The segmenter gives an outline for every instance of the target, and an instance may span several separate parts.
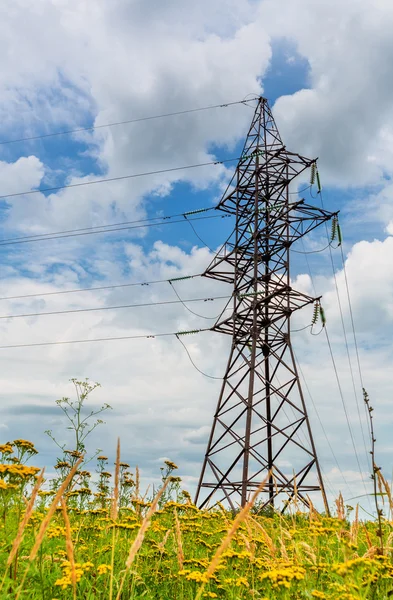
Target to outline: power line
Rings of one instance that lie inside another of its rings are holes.
[[[208,378],[216,380],[221,380],[224,378],[222,377],[218,377],[210,375],[202,371],[195,363],[191,356],[189,351],[184,343],[180,338],[178,334],[175,334],[175,336],[183,347],[186,352],[189,359],[192,365],[199,373]]]
[[[177,217],[185,217],[199,213],[212,211],[217,208],[213,206],[211,207],[202,207],[202,208],[186,212],[179,213],[171,215],[165,215],[154,217],[148,217],[141,219],[130,221],[125,221],[100,225],[67,230],[63,230],[17,237],[7,238],[0,240],[1,243],[18,241],[20,240],[33,239],[64,234],[98,230],[99,229],[114,227],[159,220],[165,220]]]
[[[0,246],[16,245],[28,243],[40,242],[75,237],[115,232],[142,228],[163,226],[164,225],[168,225],[193,221],[228,218],[233,215],[213,215],[209,216],[199,217],[192,219],[184,219],[172,220],[166,219],[161,222],[150,223],[146,223],[138,225],[131,225],[109,229],[104,229],[97,231],[88,231],[77,233],[42,237],[40,238],[33,238],[21,239],[13,241],[4,242],[0,242]]]
[[[109,306],[87,308],[66,310],[45,312],[8,315],[0,315],[0,320],[5,319],[25,318],[30,317],[55,315],[91,312],[106,310],[112,310],[130,308],[147,307],[163,305],[169,305],[181,303],[182,304],[194,302],[206,302],[231,298],[231,296],[217,296],[219,297],[196,298],[195,299],[164,301],[144,303],[123,305]]]
[[[169,280],[168,282],[172,288],[179,301],[189,312],[195,316],[210,320],[215,320],[220,317],[221,312],[218,316],[208,317],[195,312],[195,311],[191,310],[186,304],[187,301],[182,299],[178,293],[175,287],[172,282],[172,281]],[[231,298],[231,296],[228,297]]]
[[[80,343],[88,343],[109,341],[113,341],[137,339],[152,339],[160,337],[175,336],[200,333],[206,331],[210,331],[210,329],[197,329],[197,330],[177,332],[150,334],[126,336],[103,338],[58,341],[50,342],[43,342],[23,344],[5,345],[0,346],[0,349],[6,349],[28,347],[50,346]]]
[[[350,354],[347,336],[342,307],[340,296],[335,269],[331,245],[329,239],[329,234],[326,222],[325,223],[326,236],[328,243],[330,260],[336,293],[344,339],[352,384],[360,427],[366,460],[366,464],[368,464],[370,459],[367,449],[363,425],[360,412],[360,405],[356,387],[353,369]],[[324,207],[322,189],[320,190],[321,206]],[[347,293],[349,293],[348,286],[347,288]]]
[[[342,245],[340,247],[343,269],[348,301],[350,317],[351,324],[354,341],[357,363],[360,381],[363,391],[365,388],[362,373],[358,346],[354,320],[351,300],[348,281],[346,268]],[[371,431],[368,418],[366,405],[364,403],[364,407],[366,415],[366,421],[368,424],[368,431],[371,440]]]
[[[191,279],[201,276],[203,274],[196,274],[175,278],[169,279],[155,280],[140,282],[103,286],[65,290],[62,290],[54,292],[44,292],[32,294],[27,294],[16,296],[0,297],[0,301],[5,300],[23,299],[27,298],[48,296],[92,291],[105,290],[130,287],[143,286],[147,286],[155,284]]]
[[[316,415],[324,435],[337,467],[340,473],[342,478],[350,493],[353,493],[348,483],[340,466],[336,455],[333,449],[318,411],[314,399],[312,395],[306,379],[302,370],[300,363],[297,358],[293,350],[295,356],[298,368],[303,380],[306,389],[309,397],[311,401]]]
[[[38,189],[21,192],[0,195],[0,199],[4,199],[14,197],[34,194],[48,192],[57,191],[63,189],[73,188],[110,182],[160,174],[177,171],[197,168],[207,166],[223,164],[240,160],[241,159],[238,157],[214,161],[210,161],[205,163],[201,163],[170,168],[153,171],[138,173],[120,176],[108,178],[97,179],[97,180],[81,182],[77,183]]]
[[[246,103],[254,100],[258,100],[258,96],[247,100],[231,102],[222,104],[213,105],[192,109],[185,110],[138,118],[98,125],[88,127],[62,131],[16,139],[6,140],[0,141],[0,145],[4,145],[8,144],[41,139],[77,133],[110,127],[146,121],[198,112],[218,108],[225,108],[230,106],[242,104],[246,106]]]
[[[304,255],[314,254],[316,253],[320,253],[324,251],[329,247],[330,247],[330,243],[324,247],[323,248],[311,251],[300,251],[292,249],[290,250],[293,252]]]
[[[347,424],[352,442],[359,471],[366,493],[367,491],[364,480],[362,471],[360,467],[359,459],[354,442],[352,431],[349,420],[345,403],[341,385],[336,365],[334,358],[333,351],[330,342],[327,331],[326,325],[324,328],[328,343],[331,358],[335,374],[340,395],[346,419]],[[306,252],[305,254],[305,259],[310,277],[313,289],[315,296],[317,296],[315,284]],[[304,244],[303,237],[301,240],[304,249],[305,249]],[[323,201],[321,197],[321,202],[323,207]]]
[[[335,287],[339,310],[341,323],[343,332],[346,351],[350,372],[353,390],[357,409],[358,417],[360,425],[362,437],[366,458],[366,462],[368,462],[368,455],[365,438],[362,420],[361,419],[358,395],[356,389],[353,370],[350,355],[348,342],[341,301],[338,287],[333,258],[331,248],[329,245],[329,253]],[[328,235],[327,229],[326,231],[327,235]]]
[[[341,323],[343,332],[352,383],[360,426],[363,444],[366,457],[366,463],[369,463],[369,455],[367,450],[363,426],[360,411],[359,401],[355,383],[353,370],[350,355],[348,342],[344,320],[341,302],[337,281],[332,252],[331,243],[329,239],[329,234],[326,222],[325,223],[325,230],[328,243],[329,253],[333,276],[335,287],[339,310]],[[330,342],[328,341],[334,368],[336,372],[337,381],[344,406],[344,399],[342,393],[341,387],[339,382]],[[349,422],[347,417],[347,421],[351,436],[359,468],[363,483],[365,485],[354,443],[352,433]],[[320,188],[319,193],[322,208],[324,208],[322,189]],[[345,277],[346,281],[348,298],[349,298],[349,289],[345,271]],[[356,337],[353,320],[352,317],[352,325],[355,338]],[[328,336],[326,328],[325,329],[326,336]],[[351,308],[349,313],[352,313]]]
[[[185,220],[188,222],[194,234],[205,247],[207,247],[210,252],[214,253],[214,251],[201,237],[198,233],[195,228],[187,217],[188,216],[184,215]]]
[[[342,404],[344,411],[347,424],[349,431],[352,444],[359,471],[363,484],[366,493],[367,495],[367,490],[364,479],[362,470],[360,465],[359,458],[356,448],[352,430],[350,423],[348,414],[344,399],[344,397],[339,377],[333,353],[332,348],[328,334],[327,327],[324,327],[325,333],[334,370],[337,383]]]

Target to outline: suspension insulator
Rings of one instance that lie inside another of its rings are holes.
[[[338,242],[338,246],[341,246],[342,242],[342,235],[341,228],[338,222],[337,223],[337,232]]]
[[[311,165],[310,179],[310,183],[312,186],[315,182],[316,172],[316,164],[314,161]]]
[[[319,173],[320,172],[316,171],[316,176],[318,191],[318,193],[321,193],[322,189],[320,179]]]
[[[320,305],[319,300],[316,300],[315,305],[314,303],[314,308],[311,323],[312,327],[313,326],[317,323],[319,316],[319,311]]]
[[[331,236],[330,241],[332,242],[336,239],[337,233],[338,220],[336,215],[334,215],[332,219],[331,234]]]

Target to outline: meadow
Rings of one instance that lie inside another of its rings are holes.
[[[95,387],[85,382],[75,382],[78,395],[75,402],[65,398],[57,403],[67,417],[74,436],[75,449],[69,450],[64,445],[55,465],[56,477],[46,480],[44,470],[32,465],[38,453],[32,442],[20,439],[0,444],[0,599],[39,600],[92,599],[199,600],[203,598],[278,600],[301,599],[383,599],[393,596],[393,560],[392,500],[388,486],[381,497],[387,501],[380,513],[380,520],[360,521],[358,507],[345,507],[341,495],[336,501],[335,516],[327,517],[312,508],[305,512],[295,499],[285,515],[272,511],[258,511],[257,491],[245,507],[234,514],[220,504],[206,511],[197,509],[176,473],[178,467],[168,459],[161,468],[161,485],[141,493],[138,468],[131,472],[129,464],[122,461],[119,442],[113,470],[104,454],[97,454],[86,460],[85,441],[88,434],[103,421],[95,415],[108,409],[107,405],[83,417],[83,404]]]

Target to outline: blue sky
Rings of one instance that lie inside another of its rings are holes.
[[[280,9],[270,0],[219,0],[214,8],[205,0],[184,10],[177,0],[155,7],[156,20],[151,20],[145,4],[119,0],[117,13],[111,12],[109,0],[99,0],[92,15],[75,0],[68,7],[46,0],[39,9],[31,7],[22,27],[23,0],[16,0],[13,14],[3,14],[1,46],[4,65],[0,79],[0,141],[233,101],[262,92],[272,106],[283,139],[290,150],[319,159],[325,208],[340,211],[346,272],[349,280],[364,379],[375,404],[381,464],[391,472],[390,412],[393,269],[391,257],[393,234],[393,114],[391,108],[392,7],[381,0],[376,8],[371,1],[340,3],[285,0]],[[50,460],[54,451],[42,432],[50,426],[62,435],[62,424],[52,411],[55,398],[73,392],[67,381],[74,376],[98,379],[104,386],[96,392],[97,402],[110,398],[114,407],[101,440],[98,432],[93,444],[114,446],[117,433],[124,439],[124,450],[141,466],[146,480],[156,477],[159,461],[166,456],[181,463],[186,486],[194,488],[218,391],[217,384],[197,374],[175,339],[150,342],[124,342],[1,351],[5,411],[0,419],[1,436],[28,437],[31,430],[45,460]],[[112,177],[238,156],[252,115],[250,107],[233,107],[39,140],[0,145],[0,195],[103,177]],[[185,222],[143,230],[0,247],[2,262],[1,297],[166,278],[203,272],[213,256]],[[62,190],[52,194],[27,195],[1,202],[1,238],[6,238],[180,213],[215,205],[234,167],[230,165]],[[95,313],[0,321],[4,345],[177,330],[207,326],[180,306]],[[297,353],[331,445],[337,449],[340,466],[356,493],[363,489],[324,339],[304,333],[294,334]],[[2,315],[174,299],[173,291],[166,285],[3,301]],[[359,449],[362,442],[329,253],[310,254],[308,259],[318,294],[322,294],[341,382]],[[204,371],[222,376],[229,342],[211,333],[189,341],[193,358]],[[321,461],[334,493],[344,485],[312,407],[310,413]],[[357,392],[361,396],[340,250],[333,255]],[[232,219],[194,221],[197,233],[214,250],[231,232]],[[222,285],[193,279],[180,285],[183,297],[221,295]],[[305,256],[293,256],[292,275],[300,291],[313,294]],[[306,250],[320,249],[327,241],[322,228],[307,239]],[[310,321],[310,310],[293,320],[300,328]],[[367,477],[367,458],[360,449],[363,477]],[[198,307],[211,317],[218,307]],[[306,194],[305,201],[319,205],[320,197],[312,198]]]

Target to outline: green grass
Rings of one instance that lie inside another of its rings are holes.
[[[182,492],[179,478],[172,477],[176,466],[168,461],[162,473],[163,483],[157,511],[149,518],[152,501],[143,500],[138,489],[137,477],[130,473],[128,465],[117,460],[117,485],[110,484],[114,476],[108,471],[106,457],[98,458],[96,484],[92,484],[90,474],[83,468],[77,469],[72,485],[67,485],[63,496],[67,511],[57,505],[33,561],[30,554],[57,490],[67,475],[59,476],[53,490],[39,491],[16,554],[10,565],[7,564],[38,470],[23,464],[37,453],[29,442],[18,440],[0,447],[2,460],[0,486],[0,562],[3,580],[0,599],[97,599],[193,600],[197,597],[233,600],[266,599],[386,599],[393,588],[393,569],[391,543],[392,524],[383,519],[383,554],[376,522],[360,523],[356,515],[350,524],[343,514],[343,506],[339,504],[340,517],[326,518],[313,511],[309,514],[299,513],[293,506],[289,515],[259,516],[251,512],[243,515],[230,543],[219,558],[213,573],[208,574],[208,567],[234,521],[234,516],[222,507],[201,511],[191,504],[186,492]],[[126,563],[132,547],[133,560],[126,570]],[[139,534],[140,549],[136,548],[135,541]],[[119,594],[122,578],[125,585]],[[71,462],[65,469],[70,473]]]

